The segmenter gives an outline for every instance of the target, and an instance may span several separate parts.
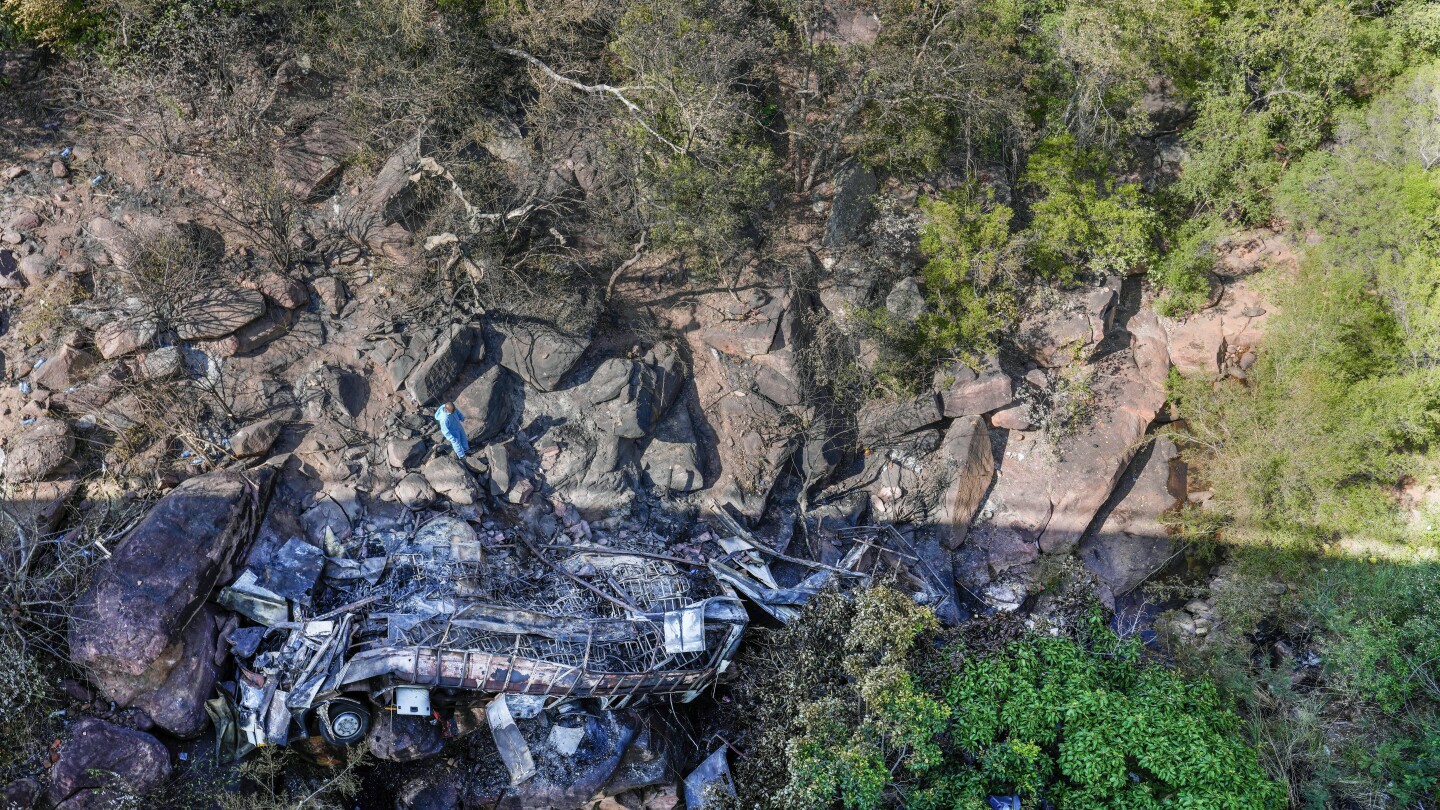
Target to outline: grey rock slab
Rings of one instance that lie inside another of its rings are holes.
[[[468,327],[456,327],[442,337],[432,353],[417,365],[406,379],[406,388],[412,398],[422,407],[435,404],[457,380],[465,364],[471,356],[475,334],[474,330]]]
[[[943,405],[944,415],[951,417],[957,417],[986,414],[1009,405],[1013,400],[1013,385],[1009,376],[1000,371],[990,371],[970,380],[963,381],[957,380],[944,394]]]
[[[470,505],[476,502],[478,492],[473,477],[467,468],[457,459],[449,454],[432,459],[424,465],[421,472],[435,492],[460,505]]]
[[[530,323],[496,324],[495,329],[501,336],[501,351],[500,364],[519,375],[528,384],[541,391],[554,391],[569,370],[573,369],[589,345],[589,340],[565,334],[551,327]]]
[[[410,509],[420,509],[430,505],[436,499],[436,492],[425,477],[418,473],[412,472],[403,477],[396,485],[395,492],[397,499],[406,507]]]
[[[693,492],[703,487],[704,479],[697,438],[688,409],[683,402],[675,405],[659,425],[641,457],[641,468],[653,485],[679,493]]]
[[[19,432],[12,437],[12,443],[3,456],[5,477],[10,482],[30,482],[39,481],[51,476],[69,460],[74,448],[74,438],[67,424],[60,420],[48,417],[39,417],[31,425],[21,427]]]
[[[831,211],[826,223],[823,239],[824,246],[834,248],[841,247],[853,241],[861,235],[870,222],[873,212],[873,198],[878,191],[878,183],[874,174],[862,166],[853,164],[841,172],[835,181],[836,189],[832,202]]]
[[[387,460],[391,466],[400,469],[407,469],[417,466],[423,458],[428,445],[427,441],[423,437],[394,438],[387,442]]]
[[[912,398],[897,400],[879,400],[865,403],[857,417],[859,439],[866,446],[880,445],[941,422],[945,417],[941,409],[938,396],[933,392],[926,392]]]
[[[471,382],[464,384],[454,396],[456,407],[466,418],[463,424],[467,437],[472,444],[487,441],[501,432],[507,426],[512,414],[511,387],[513,378],[507,370],[496,364]]]
[[[180,338],[187,340],[218,339],[230,334],[260,317],[265,311],[265,298],[261,292],[243,287],[227,287],[200,293],[185,301],[175,330]]]
[[[241,428],[229,437],[231,454],[241,458],[261,456],[268,452],[282,430],[284,422],[279,418],[270,418]]]
[[[157,329],[154,321],[117,318],[108,322],[97,331],[94,338],[97,350],[103,359],[112,359],[130,354],[148,347],[156,336]]]

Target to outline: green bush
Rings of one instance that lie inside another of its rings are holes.
[[[1270,194],[1288,162],[1319,147],[1333,135],[1339,115],[1404,69],[1417,51],[1434,50],[1434,34],[1420,32],[1435,15],[1427,2],[1405,2],[1364,10],[1354,5],[1326,0],[1247,0],[1214,10],[1208,45],[1208,78],[1197,94],[1198,118],[1185,134],[1189,152],[1178,189],[1185,200],[1204,206],[1232,220],[1253,224],[1264,222],[1271,215]]]
[[[660,245],[694,253],[708,270],[716,271],[743,246],[742,229],[757,223],[757,215],[772,193],[778,163],[759,122],[764,115],[762,90],[773,56],[769,21],[745,0],[705,3],[688,0],[647,0],[630,3],[618,20],[608,47],[616,62],[617,82],[623,84],[635,109],[616,115],[614,147],[635,176],[616,179],[637,184],[645,224]]]
[[[1139,645],[1116,638],[1097,613],[1073,631],[1055,637],[1000,620],[962,636],[940,633],[931,614],[896,591],[882,588],[860,593],[852,604],[839,595],[826,595],[798,621],[751,652],[760,673],[747,672],[738,697],[751,698],[739,727],[753,753],[739,764],[744,806],[799,808],[841,807],[983,808],[986,795],[1018,793],[1024,806],[1049,801],[1062,810],[1139,802],[1146,807],[1278,808],[1284,792],[1266,777],[1236,715],[1229,711],[1213,686],[1143,660]],[[781,757],[771,756],[775,738],[786,740]]]
[[[1435,70],[1428,68],[1376,101],[1373,111],[1348,123],[1346,140],[1331,153],[1315,153],[1296,163],[1278,184],[1274,202],[1296,231],[1320,237],[1308,248],[1297,279],[1277,284],[1278,309],[1248,386],[1185,384],[1179,393],[1191,425],[1216,452],[1205,462],[1221,502],[1238,518],[1237,532],[1276,533],[1322,540],[1348,533],[1396,535],[1390,491],[1401,476],[1427,468],[1421,454],[1440,440],[1440,374],[1432,360],[1440,355],[1440,227],[1440,171],[1425,169],[1413,147],[1415,134],[1395,122],[1436,115],[1433,99],[1413,93],[1414,83],[1431,81]]]
[[[1159,219],[1135,183],[1116,184],[1108,175],[1109,167],[1099,152],[1078,147],[1071,135],[1064,134],[1047,137],[1030,156],[1022,181],[1035,190],[1035,201],[1030,205],[1031,221],[1026,232],[1033,241],[1035,268],[1046,277],[1067,282],[1086,272],[1095,274],[1128,273],[1132,268],[1149,266],[1154,260]]]
[[[105,15],[97,9],[97,5],[83,0],[0,0],[0,44],[7,33],[56,50],[68,52],[96,45],[108,35]]]
[[[1018,283],[1025,257],[1024,240],[1011,232],[1012,210],[995,202],[992,194],[971,188],[921,200],[920,206],[925,218],[920,230],[920,248],[926,259],[920,275],[927,309],[914,323],[897,319],[882,309],[862,313],[885,348],[882,375],[904,387],[926,378],[938,364],[959,359],[972,364],[996,350],[998,337],[1018,320]]]
[[[1187,222],[1177,235],[1175,244],[1162,259],[1153,266],[1148,275],[1150,280],[1161,292],[1154,305],[1159,314],[1169,317],[1179,317],[1198,311],[1209,302],[1211,293],[1211,275],[1216,259],[1212,235],[1216,229],[1209,219]]]

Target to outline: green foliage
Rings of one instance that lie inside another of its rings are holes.
[[[1243,742],[1238,718],[1227,710],[1211,685],[1185,679],[1164,668],[1139,664],[1137,648],[1120,644],[1109,655],[1086,649],[1071,640],[1036,636],[1013,644],[1001,654],[967,661],[945,689],[948,702],[956,709],[951,731],[959,746],[978,755],[984,788],[993,791],[1018,790],[1023,802],[1049,797],[1060,807],[1095,807],[1137,801],[1148,805],[1278,807],[1280,794],[1260,769],[1253,750]],[[1116,642],[1102,635],[1091,642],[1107,647]]]
[[[1028,130],[1022,84],[1027,68],[1014,52],[1018,31],[1005,24],[1005,9],[948,0],[879,0],[869,7],[881,24],[874,44],[830,54],[840,69],[831,74],[832,92],[841,103],[834,111],[836,124],[846,125],[852,117],[858,119],[859,151],[871,164],[896,172],[934,171],[956,152],[967,158],[996,153],[998,144],[1024,142]],[[824,132],[821,137],[832,138],[839,133]],[[812,19],[805,27],[814,26],[820,19]]]
[[[757,91],[770,58],[769,27],[744,0],[708,4],[685,0],[649,0],[629,4],[617,23],[609,47],[638,107],[617,123],[639,176],[649,229],[659,244],[696,253],[712,271],[736,253],[743,228],[753,223],[762,205],[770,198],[777,162],[757,122],[764,111]]]
[[[1412,131],[1395,123],[1433,116],[1434,100],[1413,93],[1409,79],[1377,102],[1371,115],[1348,124],[1347,140],[1331,153],[1314,153],[1293,166],[1276,188],[1276,205],[1298,232],[1314,235],[1298,278],[1277,291],[1279,314],[1268,328],[1268,338],[1247,388],[1192,383],[1180,395],[1201,438],[1223,448],[1210,462],[1218,496],[1239,519],[1240,528],[1323,539],[1345,533],[1395,533],[1387,492],[1402,475],[1417,468],[1417,456],[1440,438],[1440,375],[1433,361],[1439,354],[1440,233],[1435,224],[1440,205],[1440,172],[1423,167]],[[1434,69],[1418,74],[1415,81],[1430,81]]]
[[[1390,16],[1372,14],[1350,4],[1318,0],[1247,0],[1223,8],[1210,41],[1209,77],[1198,95],[1198,119],[1185,135],[1191,152],[1178,188],[1183,198],[1245,223],[1263,222],[1271,213],[1269,196],[1287,161],[1315,149],[1333,134],[1338,115],[1369,94],[1379,82],[1403,70],[1415,50],[1434,47],[1433,35],[1419,33],[1418,23],[1434,16],[1426,2],[1402,3],[1390,8]]]
[[[1149,280],[1162,291],[1154,306],[1159,314],[1169,317],[1180,317],[1197,311],[1209,302],[1211,294],[1211,273],[1216,260],[1213,242],[1213,235],[1219,223],[1206,217],[1188,222],[1179,230],[1174,245],[1163,258],[1150,269]]]
[[[992,195],[972,188],[920,200],[924,220],[920,232],[920,247],[927,260],[920,273],[927,310],[913,323],[901,320],[882,310],[862,313],[877,334],[885,350],[883,375],[903,386],[910,381],[926,378],[937,365],[957,359],[973,364],[996,349],[998,336],[1018,320],[1018,283],[1024,260],[1024,240],[1011,232],[1012,209],[994,202]]]
[[[1258,742],[1265,770],[1288,787],[1292,806],[1319,809],[1341,805],[1417,807],[1440,791],[1440,691],[1435,688],[1440,640],[1436,598],[1440,572],[1434,564],[1323,555],[1272,546],[1235,546],[1222,587],[1213,595],[1219,619],[1204,646],[1176,648],[1184,669],[1213,679],[1240,703],[1250,733]],[[1283,634],[1282,647],[1273,640],[1278,629]]]
[[[1045,139],[1029,157],[1023,181],[1035,190],[1036,201],[1030,205],[1031,221],[1027,232],[1033,239],[1035,267],[1045,277],[1068,281],[1085,272],[1100,274],[1125,273],[1136,267],[1147,266],[1153,261],[1159,218],[1145,200],[1138,184],[1117,184],[1108,175],[1108,166],[1100,153],[1078,147],[1070,134],[1059,134]]]
[[[109,33],[106,16],[98,9],[105,7],[83,0],[0,0],[0,44],[7,33],[43,46],[64,52],[74,52],[84,48],[94,47],[105,39]]]
[[[882,588],[862,593],[848,610],[837,595],[754,653],[761,660],[783,660],[787,672],[805,671],[823,659],[844,671],[844,679],[799,701],[773,689],[756,694],[767,724],[762,739],[778,736],[788,739],[781,762],[751,755],[740,764],[742,792],[752,780],[784,787],[741,797],[745,805],[792,808],[843,807],[982,808],[987,794],[1019,793],[1023,804],[1052,801],[1060,808],[1114,806],[1120,802],[1142,802],[1145,806],[1277,808],[1283,792],[1262,773],[1254,750],[1246,743],[1239,718],[1229,711],[1213,686],[1142,661],[1140,647],[1117,638],[1096,614],[1080,631],[1057,637],[1016,629],[1001,643],[941,641],[932,615],[895,591]],[[808,621],[829,628],[821,637],[801,630]],[[844,640],[834,649],[817,649],[833,632]],[[789,705],[788,716],[770,713],[769,703]]]

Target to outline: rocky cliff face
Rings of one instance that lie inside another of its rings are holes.
[[[837,344],[861,367],[873,361],[854,313],[879,306],[913,320],[925,305],[913,278],[914,254],[873,241],[875,194],[913,195],[914,189],[883,188],[866,171],[847,174],[785,214],[794,224],[777,254],[735,268],[722,286],[677,283],[674,257],[653,253],[613,279],[608,318],[578,321],[447,294],[407,310],[403,270],[449,285],[484,272],[450,234],[418,233],[410,213],[442,170],[419,137],[399,146],[371,176],[348,163],[356,145],[322,117],[288,140],[277,167],[302,201],[287,237],[296,258],[283,266],[259,251],[252,238],[192,199],[214,190],[193,162],[153,163],[112,143],[77,144],[52,172],[53,149],[31,149],[7,169],[0,194],[1,440],[6,507],[31,531],[52,532],[65,522],[64,506],[93,510],[110,494],[157,501],[103,563],[70,622],[70,654],[108,701],[143,712],[151,725],[181,738],[202,733],[205,702],[225,668],[226,614],[208,600],[245,560],[262,560],[292,536],[327,551],[380,536],[435,508],[473,521],[545,520],[555,536],[593,542],[724,514],[763,534],[775,547],[834,564],[833,531],[871,522],[900,525],[955,587],[967,611],[1016,610],[1035,603],[1044,562],[1077,554],[1109,601],[1132,591],[1175,556],[1161,517],[1186,498],[1183,465],[1155,429],[1172,417],[1165,400],[1169,373],[1244,379],[1263,335],[1268,306],[1244,278],[1255,266],[1289,261],[1284,245],[1263,232],[1241,243],[1212,307],[1179,323],[1156,316],[1140,278],[1105,278],[1058,292],[1032,310],[996,356],[939,372],[928,387],[860,402],[840,398],[818,371]],[[79,730],[54,769],[51,799],[79,808],[108,788],[86,782],[72,762],[104,760],[96,746],[136,764],[159,756],[153,737],[95,722]],[[454,459],[430,414],[445,401],[457,403],[474,453]],[[138,269],[173,260],[199,269],[156,289]],[[416,754],[399,736],[379,746],[401,761]],[[440,779],[408,791],[415,796],[454,787]],[[142,200],[159,188],[174,205]],[[147,766],[137,785],[165,769]]]

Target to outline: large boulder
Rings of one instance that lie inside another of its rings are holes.
[[[45,794],[45,789],[38,779],[28,777],[8,784],[0,792],[0,809],[7,810],[32,810],[40,806],[42,798]]]
[[[207,723],[204,705],[213,695],[219,672],[217,661],[218,634],[223,623],[218,609],[208,603],[186,627],[180,641],[168,648],[161,659],[174,659],[165,680],[154,688],[137,694],[129,703],[131,707],[144,711],[156,725],[179,737],[192,738],[200,735]]]
[[[79,489],[80,480],[75,474],[53,480],[9,484],[8,489],[7,507],[11,516],[29,531],[38,534],[47,534],[59,528],[65,506]]]
[[[767,354],[788,336],[780,331],[795,321],[794,317],[786,317],[792,308],[793,296],[783,288],[767,289],[752,287],[732,296],[727,295],[712,297],[697,314],[702,319],[695,335],[703,346],[733,357],[749,358]]]
[[[998,370],[989,370],[979,375],[968,369],[957,369],[952,384],[943,392],[943,411],[947,417],[957,417],[986,414],[1009,405],[1013,402],[1013,385],[1009,376]]]
[[[995,469],[994,457],[987,428],[983,419],[974,415],[957,418],[947,431],[940,449],[941,464],[950,472],[950,480],[940,498],[936,522],[945,531],[942,540],[948,549],[958,548],[966,538],[969,527],[991,484]]]
[[[423,144],[421,134],[416,135],[393,151],[372,182],[367,194],[363,196],[366,212],[379,220],[379,224],[386,225],[396,222],[406,215],[414,205],[416,197],[415,183],[411,176],[422,156]]]
[[[460,461],[451,455],[442,455],[430,460],[422,468],[421,473],[435,492],[460,505],[469,505],[475,503],[479,494],[478,489],[470,472]]]
[[[1169,332],[1169,359],[1180,374],[1214,377],[1219,375],[1225,351],[1225,340],[1222,320],[1217,315],[1207,312],[1192,317],[1181,323],[1173,325]]]
[[[66,345],[30,375],[30,380],[35,386],[54,392],[63,391],[81,380],[81,374],[95,364],[95,359],[88,351],[72,346]]]
[[[18,270],[31,287],[43,287],[53,274],[54,268],[56,263],[54,258],[42,253],[35,253],[20,259],[18,263]]]
[[[157,328],[153,321],[144,319],[136,320],[122,317],[107,322],[97,330],[94,339],[98,351],[103,359],[114,359],[148,347],[156,336]]]
[[[572,370],[590,344],[588,340],[565,334],[549,326],[526,322],[497,324],[495,329],[501,336],[501,351],[500,364],[516,373],[530,385],[541,391],[554,391],[568,371]]]
[[[84,718],[72,725],[70,737],[61,745],[50,775],[49,799],[57,810],[95,810],[118,806],[129,797],[142,796],[158,788],[171,776],[171,765],[168,752],[161,742],[149,734],[125,728],[94,718]]]
[[[586,423],[576,421],[547,432],[534,443],[547,481],[556,493],[587,515],[598,515],[627,507],[633,501],[634,491],[629,483],[629,467],[634,441],[616,437],[598,430]],[[493,465],[491,469],[492,483],[499,471]]]
[[[146,694],[159,703],[169,698],[159,694],[183,655],[186,630],[197,617],[217,585],[234,577],[236,560],[248,546],[261,517],[271,478],[269,467],[242,473],[223,469],[187,480],[159,501],[101,565],[93,580],[72,611],[69,633],[70,660],[87,671],[106,697],[123,706]],[[195,705],[194,712],[203,712],[203,706]]]
[[[12,439],[12,445],[4,454],[4,473],[7,480],[13,482],[33,482],[48,478],[68,462],[74,447],[74,440],[67,424],[60,420],[48,417],[39,417],[30,426],[22,426],[19,431]]]
[[[416,466],[423,460],[428,448],[428,442],[422,437],[418,436],[391,438],[387,443],[387,460],[390,465],[398,469],[408,469]]]
[[[304,199],[313,199],[329,186],[342,170],[345,162],[358,148],[359,144],[351,135],[341,119],[335,117],[322,117],[312,123],[298,134],[285,138],[275,153],[274,166],[291,190]]]
[[[1170,366],[1164,332],[1154,314],[1147,309],[1131,317],[1128,328],[1132,335],[1130,363],[1096,386],[1102,416],[1060,444],[1059,476],[1050,486],[1054,512],[1038,542],[1046,553],[1064,553],[1072,549],[1108,497],[1138,447],[1145,432],[1166,401],[1166,382]]]
[[[205,340],[223,338],[262,316],[265,310],[265,298],[259,291],[237,286],[217,289],[198,293],[187,300],[184,304],[176,326],[176,332],[183,340]]]
[[[651,440],[641,456],[641,468],[652,485],[665,488],[673,492],[692,492],[704,486],[703,468],[699,454],[698,441],[689,411],[683,401],[674,405],[657,427]]]
[[[853,241],[863,233],[870,220],[873,210],[873,198],[878,190],[878,183],[874,173],[858,163],[843,169],[836,179],[831,211],[826,223],[823,242],[826,247],[835,248],[841,247]]]
[[[1163,438],[1155,440],[1147,458],[1137,458],[1132,467],[1130,486],[1113,506],[1098,530],[1084,538],[1079,547],[1079,556],[1085,564],[1116,597],[1131,591],[1173,559],[1177,547],[1162,519],[1163,515],[1180,507],[1186,499],[1186,467],[1172,441]]]
[[[418,364],[406,379],[406,389],[416,403],[423,407],[436,403],[446,391],[456,382],[465,364],[472,354],[475,338],[475,331],[468,327],[454,327],[438,341],[432,353]]]
[[[127,267],[135,251],[135,240],[129,233],[112,220],[106,218],[98,217],[90,220],[85,229],[98,248],[98,258],[122,270]]]
[[[465,417],[464,427],[467,437],[472,444],[484,442],[496,436],[508,423],[512,412],[510,390],[513,378],[503,366],[495,365],[472,381],[463,385],[454,398],[455,406]]]
[[[1118,278],[1110,277],[1099,287],[1065,292],[1056,306],[1042,309],[1023,319],[1015,339],[1040,365],[1053,368],[1088,359],[1114,323],[1120,283]]]
[[[420,509],[430,505],[436,497],[436,492],[424,476],[416,472],[411,472],[403,477],[397,484],[394,491],[397,499],[406,507],[410,509]]]
[[[1154,314],[1145,309],[1131,317],[1127,326],[1131,336],[1130,350],[1113,355],[1094,377],[1092,384],[1098,404],[1095,417],[1072,433],[1053,441],[1045,435],[1010,433],[995,484],[972,528],[966,545],[979,553],[977,565],[968,566],[970,584],[978,589],[1014,568],[1030,564],[1040,552],[1064,554],[1071,551],[1111,494],[1165,400],[1165,384],[1169,368],[1165,336]],[[1000,590],[1014,590],[1018,583],[1008,579]]]
[[[677,396],[683,380],[678,356],[671,347],[661,344],[646,355],[643,362],[615,358],[603,362],[585,388],[585,396],[591,406],[590,417],[600,429],[621,438],[638,439],[647,436]]]

